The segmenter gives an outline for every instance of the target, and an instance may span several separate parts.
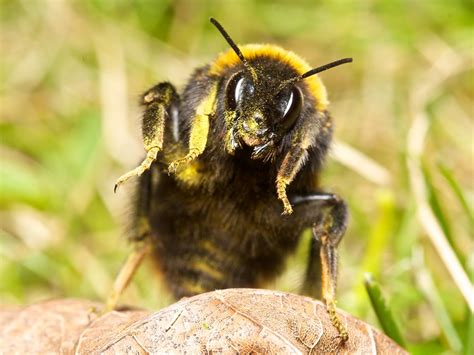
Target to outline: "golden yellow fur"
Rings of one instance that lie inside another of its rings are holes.
[[[252,44],[248,45],[238,46],[245,58],[250,61],[254,58],[259,57],[270,57],[285,63],[294,68],[300,75],[312,69],[306,61],[296,54],[294,52],[288,51],[278,46],[266,44]],[[303,80],[317,101],[316,108],[321,111],[324,111],[327,107],[329,103],[326,90],[321,80],[316,74]],[[220,54],[211,66],[209,73],[215,75],[220,75],[227,69],[240,63],[240,60],[233,50],[230,49]]]

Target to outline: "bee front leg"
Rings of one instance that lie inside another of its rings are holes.
[[[291,183],[303,164],[307,156],[307,152],[305,147],[301,143],[293,146],[291,150],[287,153],[278,171],[276,179],[276,187],[278,199],[282,201],[284,209],[282,214],[289,215],[293,213],[293,208],[287,195],[287,186]]]
[[[206,146],[209,129],[209,116],[213,115],[215,111],[215,106],[217,90],[217,86],[215,84],[211,89],[209,93],[196,108],[196,112],[192,122],[191,123],[191,127],[189,139],[189,151],[185,157],[172,162],[167,169],[169,173],[175,173],[179,165],[188,163],[195,159],[204,152]]]
[[[337,248],[347,228],[348,216],[348,211],[346,203],[338,196],[334,194],[324,193],[317,193],[303,196],[293,196],[290,198],[291,202],[295,207],[295,216],[308,225],[312,225],[312,229],[314,240],[312,244],[311,258],[306,278],[304,288],[311,289],[309,284],[318,280],[308,279],[315,276],[312,268],[320,268],[321,272],[321,294],[327,308],[332,324],[338,331],[342,341],[348,340],[348,334],[346,328],[340,319],[336,311],[336,296],[338,257]],[[314,258],[320,258],[320,265],[316,265]]]
[[[169,83],[160,83],[149,90],[142,96],[141,103],[145,108],[142,121],[142,131],[144,146],[147,153],[146,157],[139,166],[123,175],[117,181],[114,188],[115,192],[119,186],[132,177],[140,176],[149,169],[152,163],[156,160],[158,152],[163,149],[163,142],[166,122],[170,116],[169,112],[173,106],[176,106],[179,101],[179,97],[174,87]]]

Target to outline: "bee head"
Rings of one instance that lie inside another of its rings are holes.
[[[300,82],[306,78],[333,67],[353,61],[351,58],[344,58],[300,74],[288,64],[277,59],[261,58],[254,58],[248,60],[223,28],[214,18],[209,19],[222,34],[240,60],[241,64],[239,70],[232,73],[225,83],[225,100],[226,122],[228,132],[226,144],[227,151],[232,154],[235,150],[243,145],[253,148],[252,159],[267,159],[275,149],[284,136],[293,128],[302,114],[305,99]]]
[[[282,137],[288,131],[294,126],[301,113],[303,105],[303,94],[300,88],[293,84],[280,87],[280,82],[270,75],[264,75],[272,72],[271,67],[269,71],[261,70],[257,71],[257,81],[245,70],[233,74],[228,81],[225,89],[226,111],[231,113],[232,117],[230,130],[233,130],[236,144],[244,144],[257,150],[275,145]]]

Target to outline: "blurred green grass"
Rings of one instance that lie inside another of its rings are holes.
[[[331,111],[336,121],[336,138],[372,159],[380,170],[374,170],[364,161],[348,159],[347,152],[335,149],[323,176],[323,184],[347,199],[352,214],[349,231],[342,242],[338,306],[372,323],[377,322],[363,285],[364,272],[372,272],[380,284],[411,351],[415,353],[472,352],[472,321],[465,301],[416,216],[419,203],[415,198],[406,161],[409,157],[409,133],[417,113],[427,116],[429,126],[421,159],[429,203],[468,275],[474,275],[472,213],[474,185],[473,142],[474,81],[473,74],[473,6],[471,1],[336,1],[321,3],[313,1],[114,1],[0,0],[0,157],[0,303],[30,303],[44,298],[74,296],[103,299],[129,249],[124,236],[129,191],[126,187],[115,195],[111,192],[116,178],[137,163],[142,154],[139,130],[138,94],[158,81],[170,80],[181,88],[195,66],[209,61],[228,46],[208,21],[209,16],[217,17],[238,43],[262,42],[275,43],[300,54],[315,66],[346,56],[354,57],[353,64],[321,74],[332,100]],[[171,302],[149,267],[142,268],[122,301],[156,309]],[[289,261],[288,271],[271,287],[296,292],[304,266],[306,237],[297,255]],[[422,249],[423,261],[417,259]]]

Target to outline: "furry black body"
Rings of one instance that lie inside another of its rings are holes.
[[[278,275],[282,270],[286,257],[294,251],[304,228],[310,227],[305,214],[301,215],[299,207],[291,216],[282,216],[281,203],[276,195],[275,182],[279,167],[291,141],[292,133],[285,135],[272,158],[264,161],[252,159],[252,149],[244,147],[231,155],[226,152],[223,144],[227,128],[225,124],[225,86],[230,77],[244,68],[235,66],[219,77],[209,75],[209,65],[195,71],[182,95],[182,100],[176,100],[168,109],[168,117],[174,117],[179,123],[178,136],[173,134],[171,125],[165,128],[164,147],[149,171],[140,177],[134,237],[141,236],[139,229],[145,217],[149,227],[145,234],[151,240],[157,262],[172,292],[177,298],[211,290],[232,287],[258,287]],[[180,179],[180,175],[168,175],[166,169],[169,163],[179,155],[185,155],[190,130],[197,106],[202,103],[214,82],[218,82],[216,115],[211,118],[206,150],[196,159],[189,179]],[[315,145],[308,150],[306,162],[288,189],[290,195],[306,195],[317,191],[317,177],[329,145],[332,133],[330,128],[319,134]],[[260,58],[253,64],[268,74],[268,90],[275,89],[271,86],[295,75],[291,67],[270,59]],[[329,118],[326,112],[319,113],[314,110],[314,99],[307,99],[302,113],[311,117],[314,125],[322,127]],[[302,120],[295,123],[293,135],[306,123]],[[301,89],[306,92],[307,88],[302,85]]]
[[[344,341],[349,337],[336,313],[335,296],[337,273],[337,247],[346,229],[348,216],[346,204],[338,196],[320,191],[318,179],[332,136],[332,121],[327,109],[328,104],[325,87],[315,74],[352,60],[345,58],[314,69],[294,53],[273,45],[249,45],[238,47],[216,20],[210,19],[233,49],[218,55],[215,61],[196,70],[180,96],[170,83],[160,83],[143,94],[141,102],[144,109],[142,125],[143,140],[147,156],[139,166],[118,179],[116,187],[135,175],[139,177],[131,239],[145,242],[152,247],[154,258],[170,289],[177,298],[228,287],[261,287],[280,273],[287,257],[294,251],[304,228],[312,228],[313,235],[303,292],[313,295],[321,294],[327,305],[332,322]],[[132,255],[130,265],[135,265],[136,258]]]

